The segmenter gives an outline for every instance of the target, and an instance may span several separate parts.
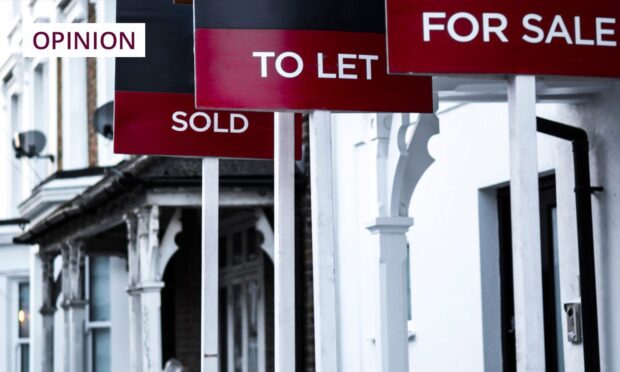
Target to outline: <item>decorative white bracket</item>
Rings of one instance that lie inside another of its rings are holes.
[[[412,195],[422,176],[434,161],[428,151],[428,143],[431,137],[439,133],[439,123],[436,114],[422,114],[412,124],[409,114],[378,114],[370,124],[371,137],[368,143],[372,148],[376,181],[377,212],[367,227],[373,235],[373,244],[378,251],[379,293],[379,329],[380,371],[385,372],[408,372],[407,295],[407,269],[406,265],[407,253],[407,241],[406,234],[413,222],[408,216]]]
[[[130,343],[130,365],[132,370],[147,372],[160,371],[162,363],[161,342],[161,290],[164,285],[162,281],[163,273],[167,264],[178,248],[174,237],[182,230],[181,215],[181,209],[175,210],[160,242],[159,237],[159,223],[160,211],[157,205],[148,205],[136,209],[134,213],[125,216],[128,234],[129,287],[128,292],[130,296],[130,319],[131,327],[129,331]]]
[[[165,269],[172,256],[180,249],[176,243],[175,238],[182,229],[181,214],[181,209],[177,208],[173,213],[172,217],[166,228],[166,230],[161,241],[160,248],[160,257],[158,261],[158,274],[160,278],[163,277]]]
[[[428,151],[428,143],[431,137],[439,133],[439,120],[435,114],[421,114],[415,122],[411,123],[409,114],[400,114],[400,121],[395,114],[391,130],[391,138],[388,151],[388,176],[389,201],[389,216],[408,216],[409,207],[413,191],[426,171],[434,161]]]
[[[255,211],[256,221],[255,225],[256,229],[262,236],[262,242],[260,247],[270,258],[273,263],[274,257],[274,234],[273,229],[267,218],[263,209],[258,207]]]
[[[72,241],[62,245],[61,249],[62,257],[62,281],[63,307],[78,306],[85,306],[83,285],[84,273],[84,264],[83,241],[78,240]]]
[[[159,267],[158,263],[160,255],[159,238],[159,206],[144,206],[136,210],[137,220],[137,250],[139,258],[139,278],[140,286],[148,285],[153,283],[157,283],[161,281],[161,277],[159,274]]]

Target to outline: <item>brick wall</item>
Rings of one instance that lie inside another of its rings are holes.
[[[62,171],[63,167],[63,154],[62,147],[63,149],[62,130],[62,102],[63,104],[62,95],[62,58],[58,57],[57,60],[57,68],[56,72],[57,82],[57,108],[56,106],[57,114],[57,151],[56,155],[57,169]]]
[[[97,108],[97,62],[96,58],[87,58],[87,113],[88,117],[87,121],[88,129],[88,154],[89,166],[96,166],[98,161],[97,142],[97,134],[95,131],[93,123],[93,115]],[[89,16],[88,23],[96,23],[96,9],[94,4],[89,2]]]

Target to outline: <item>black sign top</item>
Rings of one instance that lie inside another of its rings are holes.
[[[385,0],[194,0],[196,28],[231,29],[274,29],[367,32],[385,33]]]
[[[172,0],[117,0],[117,23],[146,23],[146,58],[116,58],[116,91],[122,91],[162,92],[179,93],[194,93],[194,72],[192,7],[187,5],[174,4]]]

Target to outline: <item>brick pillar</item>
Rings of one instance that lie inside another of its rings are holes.
[[[88,127],[88,162],[89,166],[96,166],[98,162],[98,148],[97,135],[93,123],[94,114],[97,108],[97,58],[87,58],[87,105]],[[96,23],[96,9],[95,4],[89,2],[88,10],[89,14],[88,23]]]

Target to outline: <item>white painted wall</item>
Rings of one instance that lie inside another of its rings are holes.
[[[378,334],[375,319],[378,319],[378,268],[370,264],[377,260],[377,253],[370,249],[370,233],[365,229],[365,225],[369,220],[374,207],[373,199],[371,195],[372,181],[368,173],[368,168],[363,160],[364,156],[369,153],[367,146],[360,145],[365,133],[365,123],[371,119],[369,115],[338,114],[333,116],[333,155],[335,212],[336,268],[337,292],[339,312],[338,316],[340,337],[339,342],[341,354],[340,360],[343,371],[356,371],[365,372],[376,371],[378,367],[377,348],[377,340]]]
[[[506,103],[469,104],[445,113],[454,103],[440,104],[440,134],[431,139],[428,150],[436,159],[414,192],[410,212],[415,222],[408,235],[411,246],[412,328],[416,337],[410,344],[410,367],[412,371],[454,372],[458,362],[458,371],[496,371],[502,363],[499,339],[499,293],[497,257],[497,218],[494,189],[509,182],[508,116]],[[376,371],[377,302],[377,272],[371,263],[376,260],[367,248],[369,236],[364,226],[375,199],[371,186],[375,177],[367,165],[367,146],[362,144],[367,116],[345,114],[334,116],[334,161],[338,262],[337,267],[340,332],[343,371]],[[620,240],[620,169],[617,165],[620,160],[620,106],[620,83],[614,89],[595,100],[582,105],[538,104],[538,115],[586,128],[591,136],[593,184],[606,186],[606,192],[593,198],[599,291],[599,309],[603,371],[620,371],[620,357],[617,352],[620,342],[620,254],[614,247]],[[555,171],[557,182],[562,302],[571,302],[579,296],[571,145],[540,133],[538,140],[540,174]],[[583,371],[582,346],[564,342],[566,371]]]
[[[3,80],[10,72],[14,76],[8,83],[0,82],[0,130],[0,154],[3,164],[0,168],[0,177],[12,181],[1,186],[0,190],[7,200],[0,212],[3,217],[15,217],[17,213],[16,207],[20,201],[28,196],[32,188],[56,169],[56,165],[44,159],[16,159],[11,145],[12,136],[17,131],[36,129],[45,132],[48,142],[42,154],[56,153],[56,59],[22,59],[21,54],[21,28],[24,23],[37,22],[48,22],[55,19],[55,8],[53,2],[36,0],[28,3],[21,1],[13,2],[20,6],[19,16],[12,16],[12,2],[7,1],[0,4],[0,40],[0,73]],[[40,85],[35,83],[35,68],[40,65],[44,65],[47,74]],[[14,93],[20,96],[20,112],[11,112],[10,98]],[[12,116],[19,117],[19,125],[11,127]],[[41,106],[41,97],[47,102]],[[9,187],[12,183],[16,187]]]
[[[620,83],[616,83],[613,89],[603,94],[595,101],[585,105],[562,106],[558,105],[542,105],[539,109],[540,115],[583,128],[588,132],[590,139],[590,164],[593,184],[605,186],[605,192],[593,196],[593,210],[599,316],[599,330],[601,342],[602,371],[620,371],[620,294],[620,253],[617,248],[620,241],[620,161],[620,116]],[[560,216],[560,242],[564,249],[561,258],[569,263],[576,260],[576,250],[575,215]],[[578,270],[573,267],[567,268],[567,264],[561,262],[563,273],[562,295],[563,301],[570,301],[578,295]],[[567,155],[559,158],[558,168],[566,170],[557,183],[572,183],[572,162],[570,145],[563,144],[555,150]],[[565,189],[562,197],[573,211],[574,197],[571,190]]]
[[[456,360],[463,371],[484,371],[482,298],[481,283],[481,263],[478,189],[507,182],[509,178],[508,119],[507,106],[503,104],[472,104],[440,116],[440,134],[432,139],[429,145],[431,154],[436,160],[422,179],[414,193],[410,213],[415,222],[409,234],[411,249],[412,302],[413,322],[417,339],[411,344],[412,360],[412,370],[453,371]],[[552,157],[549,150],[550,139],[539,136],[540,172],[551,168]]]

